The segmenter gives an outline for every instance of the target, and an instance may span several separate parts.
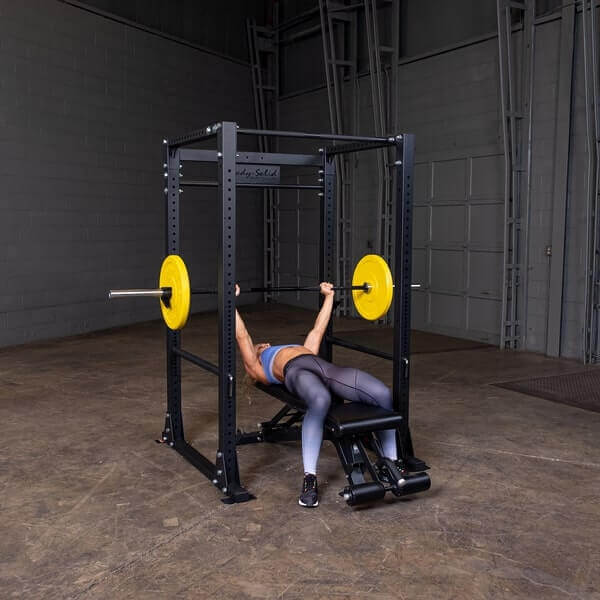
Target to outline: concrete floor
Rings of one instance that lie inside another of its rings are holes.
[[[159,322],[85,336],[0,351],[1,480],[0,593],[1,598],[53,599],[76,598],[362,598],[379,599],[600,598],[600,415],[493,387],[493,382],[581,369],[576,363],[486,348],[413,355],[412,430],[417,454],[431,465],[432,490],[403,500],[393,499],[362,509],[350,509],[337,495],[345,481],[332,446],[325,444],[320,465],[322,505],[312,512],[296,505],[301,477],[300,448],[297,444],[243,446],[239,452],[243,482],[259,499],[240,505],[222,505],[214,487],[179,455],[153,441],[162,430],[165,392],[163,331]],[[217,412],[215,378],[193,366],[184,367],[184,400],[187,438],[214,457]],[[314,314],[296,309],[256,310],[243,310],[256,341],[297,341]],[[184,348],[216,360],[215,315],[197,315],[183,333]],[[280,407],[278,402],[240,383],[239,388],[239,424],[250,428]],[[337,362],[360,366],[390,383],[390,365],[386,361],[338,349]],[[356,331],[357,321],[347,321],[339,327]]]

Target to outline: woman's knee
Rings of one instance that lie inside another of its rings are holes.
[[[312,414],[316,414],[324,417],[328,413],[331,403],[331,397],[326,394],[314,394],[310,399],[306,401],[308,409]]]
[[[378,381],[376,385],[373,386],[373,395],[378,405],[383,408],[389,410],[393,410],[393,400],[392,393],[389,387],[382,382]]]

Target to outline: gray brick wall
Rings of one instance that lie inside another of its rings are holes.
[[[0,268],[3,284],[0,294],[0,346],[71,334],[158,318],[158,303],[140,300],[107,302],[105,293],[109,288],[154,286],[163,253],[162,139],[216,120],[234,120],[244,124],[253,124],[250,71],[246,67],[106,19],[59,2],[36,0],[21,2],[0,1]],[[183,253],[195,284],[216,285],[216,195],[209,191],[184,193]],[[259,195],[245,192],[239,204],[239,279],[257,285],[262,279],[262,209]],[[214,307],[214,297],[194,303],[196,311]]]

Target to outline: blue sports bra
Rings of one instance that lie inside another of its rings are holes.
[[[267,347],[260,355],[260,361],[262,364],[267,380],[272,384],[280,384],[283,383],[275,377],[272,370],[273,362],[278,352],[284,348],[301,346],[298,344],[288,344],[286,345],[279,345]]]

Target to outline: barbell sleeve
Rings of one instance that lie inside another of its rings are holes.
[[[125,289],[109,290],[108,299],[136,297],[150,297],[163,298],[168,294],[168,290],[159,288],[157,289]]]

